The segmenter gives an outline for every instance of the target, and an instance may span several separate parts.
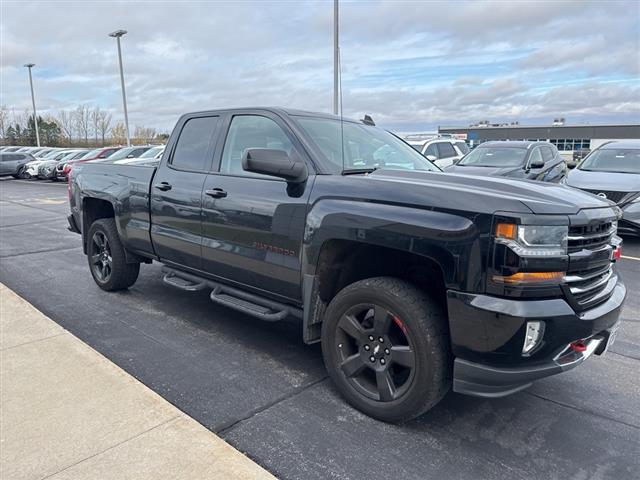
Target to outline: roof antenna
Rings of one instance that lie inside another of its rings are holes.
[[[373,126],[375,126],[375,123],[370,115],[366,114],[365,114],[363,119],[360,121],[366,125]]]

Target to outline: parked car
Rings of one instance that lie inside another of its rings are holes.
[[[469,148],[463,140],[458,140],[450,138],[437,137],[419,140],[408,137],[406,140],[410,145],[424,155],[427,159],[431,161],[441,168],[445,168],[454,164],[469,152]]]
[[[44,156],[45,157],[38,158],[26,164],[25,169],[25,174],[26,178],[36,178],[38,174],[38,169],[41,164],[47,161],[52,160],[60,160],[69,153],[72,149],[65,149],[61,150],[55,150]]]
[[[182,116],[168,141],[167,151],[156,168],[116,164],[109,160],[82,164],[71,171],[69,228],[79,234],[94,282],[105,291],[124,289],[136,283],[141,263],[163,262],[164,282],[185,291],[208,290],[212,301],[269,322],[298,316],[305,343],[321,342],[325,366],[340,393],[355,407],[380,420],[395,422],[408,420],[435,406],[448,390],[486,397],[504,396],[526,388],[532,381],[576,367],[593,354],[603,354],[613,341],[626,290],[613,265],[621,252],[615,226],[620,211],[608,201],[565,186],[498,178],[446,174],[394,135],[368,124],[310,112],[259,108],[200,112]]]
[[[57,169],[58,164],[64,163],[82,157],[88,153],[88,149],[69,150],[66,155],[59,159],[48,160],[39,164],[38,169],[38,179],[49,179],[58,182]]]
[[[26,164],[35,159],[30,153],[20,153],[0,151],[0,176],[6,176],[10,175],[16,178],[22,178]]]
[[[558,183],[566,176],[567,166],[557,150],[552,144],[545,142],[513,141],[492,141],[483,143],[473,150],[456,164],[447,168],[446,172],[459,174],[489,176],[498,176],[519,179],[524,179]]]
[[[5,153],[15,152],[24,147],[18,146],[9,146],[4,148],[3,148],[2,152]]]
[[[44,157],[52,152],[61,150],[62,149],[50,147],[52,148],[45,148],[34,154],[33,155],[36,159]]]
[[[110,161],[114,160],[129,159],[137,158],[153,147],[151,146],[132,146],[122,148],[108,157]]]
[[[97,160],[105,159],[122,148],[120,147],[102,147],[90,151],[82,157],[72,160],[60,163],[56,167],[57,178],[66,180],[69,173],[75,164]]]
[[[566,185],[580,189],[610,200],[618,205],[622,210],[623,218],[619,221],[618,228],[620,233],[629,235],[640,236],[640,140],[620,140],[606,143],[593,151],[574,169],[570,171],[565,181]]]
[[[144,164],[148,163],[153,160],[159,160],[161,157],[165,149],[165,146],[154,146],[148,150],[137,157],[127,158],[117,160],[113,163],[120,164]]]
[[[581,148],[573,151],[572,159],[573,163],[573,167],[589,154],[591,150],[587,148]]]

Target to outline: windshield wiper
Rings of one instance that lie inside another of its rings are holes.
[[[379,168],[380,167],[373,167],[369,168],[361,168],[345,169],[340,173],[343,175],[364,174],[366,174],[371,173]]]

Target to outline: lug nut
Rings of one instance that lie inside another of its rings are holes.
[[[375,362],[375,357],[373,356],[371,356],[370,359],[371,362]]]
[[[385,348],[384,352],[387,356],[388,355],[390,354],[390,350],[386,348]]]
[[[370,335],[369,337],[368,337],[370,341],[373,341],[374,339],[374,337]]]
[[[379,337],[379,340],[378,338],[379,343],[384,343],[384,341],[383,337]]]
[[[365,345],[364,346],[364,350],[368,351],[370,350],[370,346],[367,344]]]
[[[384,358],[381,358],[380,361],[380,362],[383,366],[386,362]]]

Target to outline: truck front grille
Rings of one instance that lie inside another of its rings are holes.
[[[612,238],[615,233],[615,229],[612,222],[606,222],[593,225],[571,227],[569,230],[568,243],[568,253],[578,252],[585,249],[590,250],[596,250],[610,244]]]
[[[569,269],[565,278],[566,287],[565,291],[567,296],[578,310],[584,310],[595,306],[607,300],[611,294],[617,278],[611,261],[612,243],[617,228],[612,220],[586,225],[570,227],[568,239]]]

